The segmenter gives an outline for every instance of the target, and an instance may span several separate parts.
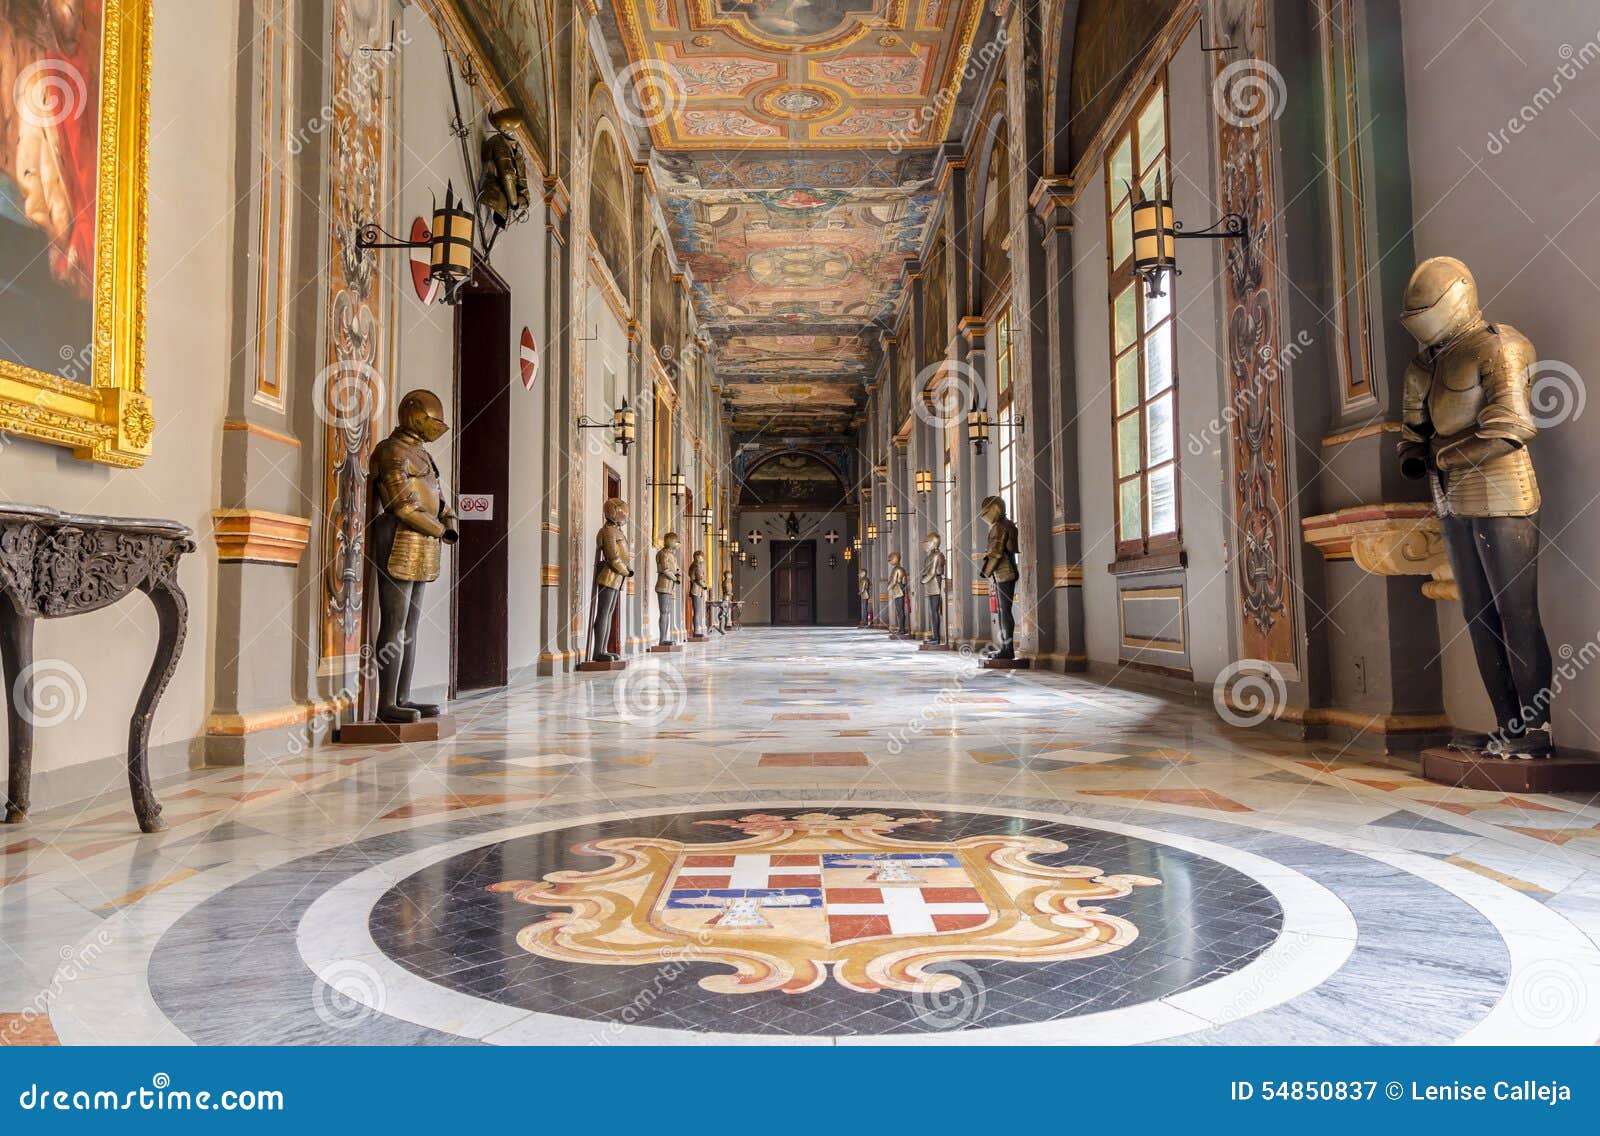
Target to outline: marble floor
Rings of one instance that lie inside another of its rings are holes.
[[[169,831],[141,837],[119,793],[0,832],[0,1044],[1043,1043],[1594,1043],[1600,1039],[1600,801],[1449,790],[1418,779],[1413,763],[1226,726],[1208,705],[1046,673],[983,671],[967,655],[930,653],[857,629],[745,629],[726,639],[632,662],[625,672],[540,680],[454,705],[458,736],[426,745],[323,749],[246,769],[199,771],[160,787]]]

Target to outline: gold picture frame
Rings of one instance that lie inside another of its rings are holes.
[[[96,155],[91,354],[87,383],[0,358],[0,432],[71,447],[76,457],[113,466],[138,467],[149,457],[155,421],[145,387],[144,357],[151,29],[153,0],[104,0],[98,109],[98,147]]]

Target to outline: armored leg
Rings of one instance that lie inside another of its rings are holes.
[[[706,602],[704,597],[697,596],[693,598],[694,618],[694,633],[698,638],[707,635],[706,622]]]
[[[423,608],[422,597],[425,583],[413,581],[410,585],[410,595],[399,683],[397,689],[397,702],[401,707],[415,710],[423,718],[439,717],[440,707],[434,704],[419,703],[412,700],[410,693],[418,639],[418,629]]]
[[[602,662],[616,661],[617,656],[609,650],[612,621],[619,589],[603,587],[597,587],[594,616],[592,624],[592,636],[593,646],[591,657],[593,661]]]
[[[658,605],[660,609],[658,618],[659,638],[660,645],[667,646],[671,644],[672,615],[670,605],[670,594],[662,594]]]
[[[1015,581],[993,581],[997,602],[997,618],[998,648],[995,657],[1005,659],[1014,658],[1014,632],[1015,628],[1013,607],[1014,603]]]
[[[943,597],[938,595],[929,595],[928,604],[930,631],[930,642],[934,644],[942,644],[943,634]]]
[[[410,678],[409,658],[415,631],[413,612],[413,582],[398,581],[381,571],[376,574],[380,617],[377,643],[379,684],[379,703],[377,718],[379,722],[406,723],[418,721],[421,716],[418,711],[402,704],[402,684],[408,689]]]

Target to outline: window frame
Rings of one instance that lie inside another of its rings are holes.
[[[1177,436],[1179,376],[1176,360],[1176,274],[1166,275],[1165,313],[1152,323],[1147,323],[1149,306],[1144,287],[1134,272],[1130,230],[1124,258],[1118,263],[1116,233],[1119,217],[1124,228],[1132,225],[1128,211],[1122,207],[1136,196],[1114,178],[1117,154],[1126,143],[1138,187],[1142,187],[1160,169],[1164,187],[1171,186],[1171,99],[1165,68],[1136,101],[1107,144],[1103,178],[1106,196],[1108,290],[1107,295],[1109,361],[1108,382],[1111,434],[1112,503],[1116,558],[1119,563],[1182,550],[1181,451]],[[1152,535],[1152,476],[1171,469],[1173,526],[1171,530]],[[1170,408],[1171,455],[1160,463],[1151,463],[1149,409],[1164,399]],[[1152,396],[1149,390],[1149,343],[1162,333],[1167,336],[1169,384]],[[1162,105],[1161,149],[1152,157],[1140,152],[1140,120],[1158,98]],[[1124,412],[1119,405],[1118,376],[1121,363],[1132,356],[1137,359],[1137,387],[1135,404]],[[1134,538],[1124,534],[1122,501],[1125,485],[1138,484],[1141,529]],[[1117,335],[1117,303],[1132,289],[1135,327],[1130,342],[1119,350]],[[1139,451],[1134,472],[1124,475],[1121,438],[1124,422],[1136,419]]]
[[[1017,478],[1017,433],[1013,427],[1015,398],[1015,378],[1011,323],[1011,304],[1007,302],[1001,305],[991,321],[990,329],[994,345],[995,385],[996,390],[994,428],[997,465],[996,478],[996,493],[1005,503],[1007,516],[1016,517],[1015,491]]]

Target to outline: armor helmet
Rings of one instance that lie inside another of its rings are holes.
[[[668,549],[674,549],[678,547],[680,543],[680,536],[675,532],[669,532],[664,535],[663,541],[664,547]]]
[[[1452,257],[1434,257],[1423,262],[1414,272],[1404,294],[1404,307],[1400,319],[1407,331],[1425,347],[1444,343],[1466,331],[1481,319],[1476,283],[1466,265]]]
[[[898,565],[901,563],[902,558],[900,552],[890,552],[888,556],[888,560],[891,564]]]
[[[406,394],[400,402],[398,416],[400,427],[428,442],[435,441],[447,432],[448,426],[443,417],[443,406],[437,395],[427,390],[415,390]]]
[[[992,524],[1004,519],[1006,515],[1005,501],[1000,496],[992,495],[985,498],[982,503],[979,511],[982,518]]]
[[[936,531],[930,531],[924,538],[924,546],[931,549],[938,549],[942,542],[942,536]]]
[[[489,117],[490,124],[498,131],[509,133],[521,128],[525,122],[525,118],[521,112],[512,108],[505,108],[494,111]]]
[[[706,558],[705,552],[702,550],[696,550],[693,556],[693,561],[703,563]]]
[[[607,500],[603,506],[603,514],[606,521],[619,524],[628,520],[629,510],[626,500],[614,497]]]

